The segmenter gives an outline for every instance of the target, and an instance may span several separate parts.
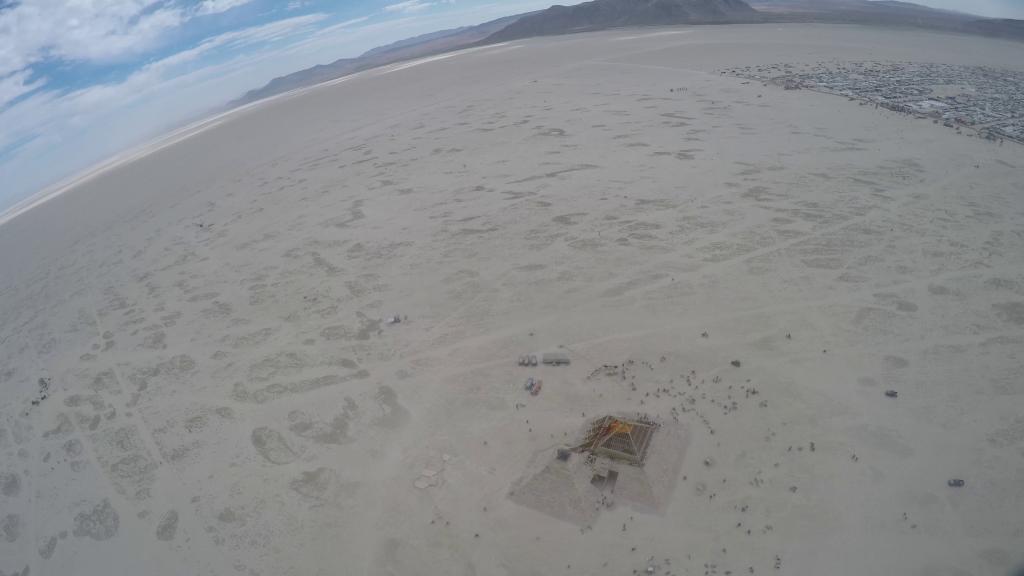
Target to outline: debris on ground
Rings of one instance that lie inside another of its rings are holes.
[[[47,398],[49,394],[49,388],[52,381],[50,377],[43,377],[38,379],[38,385],[39,389],[38,394],[35,398],[30,401],[33,406],[38,406],[41,402]]]

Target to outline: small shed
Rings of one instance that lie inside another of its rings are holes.
[[[548,353],[543,353],[542,360],[543,364],[550,365],[566,365],[570,364],[570,360],[567,354],[560,352],[552,352]]]

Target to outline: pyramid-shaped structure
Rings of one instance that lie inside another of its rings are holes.
[[[585,435],[584,441],[574,449],[578,451],[585,451],[593,454],[627,462],[636,466],[643,466],[647,451],[658,424],[646,418],[628,418],[610,415],[599,418],[591,423]]]

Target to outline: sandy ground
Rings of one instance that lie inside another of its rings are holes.
[[[1024,146],[998,146],[922,121],[815,93],[784,91],[717,74],[725,66],[838,58],[909,60],[1024,67],[1024,45],[959,36],[835,26],[742,26],[622,31],[520,42],[412,66],[394,67],[246,110],[193,137],[105,174],[0,226],[0,570],[3,574],[494,575],[629,575],[653,565],[657,574],[1004,575],[1024,563]],[[642,510],[619,501],[586,523],[565,522],[517,503],[508,495],[540,457],[575,436],[592,415],[643,411],[685,431],[680,473],[661,510]],[[518,367],[517,355],[562,350],[572,355],[569,367]],[[590,375],[597,367],[632,360],[630,380]],[[526,376],[544,378],[539,397],[522,390]]]

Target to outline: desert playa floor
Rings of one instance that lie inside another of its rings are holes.
[[[0,227],[0,570],[3,574],[476,575],[716,574],[1003,575],[1024,561],[1024,146],[993,144],[919,120],[808,91],[791,92],[718,74],[726,66],[840,59],[944,62],[1021,69],[1024,45],[962,36],[838,26],[775,25],[628,30],[517,42],[374,71],[247,109],[190,138],[91,179]],[[610,499],[599,512],[568,518],[512,496],[595,416],[641,412],[667,425],[650,449],[679,460],[659,472],[655,507]],[[519,354],[569,354],[570,366],[518,367]],[[545,382],[537,397],[523,390],[527,376]]]

